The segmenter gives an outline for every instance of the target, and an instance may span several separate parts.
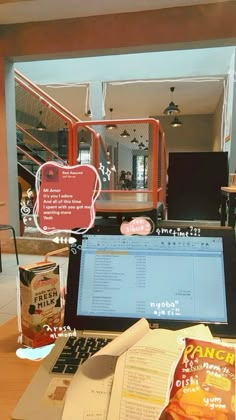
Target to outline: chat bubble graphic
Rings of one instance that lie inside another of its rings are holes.
[[[93,226],[95,217],[95,202],[101,190],[101,183],[100,178],[94,166],[90,165],[86,165],[64,166],[54,162],[47,162],[38,169],[36,176],[36,194],[37,198],[33,213],[36,226],[43,234],[50,235],[59,232],[71,232],[73,228],[78,228],[77,233],[84,233]]]
[[[138,217],[133,219],[133,220],[129,222],[125,221],[121,224],[120,230],[123,235],[129,235],[127,236],[134,235],[147,235],[153,232],[154,228],[154,226],[153,221],[149,218],[142,217]]]

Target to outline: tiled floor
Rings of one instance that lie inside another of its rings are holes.
[[[17,315],[16,283],[17,276],[19,270],[16,261],[15,254],[2,254],[2,273],[0,273],[0,325],[4,324],[8,320]],[[54,256],[50,257],[50,261],[54,261],[59,263],[61,271],[65,280],[67,275],[68,259],[67,257],[58,257]],[[37,262],[42,260],[43,256],[31,255],[26,255],[20,254],[19,259],[20,265],[24,265]]]

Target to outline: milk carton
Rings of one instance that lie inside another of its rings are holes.
[[[23,343],[28,346],[33,348],[42,346],[51,343],[55,340],[55,334],[50,334],[50,330],[57,331],[62,325],[62,310],[60,290],[60,285],[59,266],[55,263],[42,262],[31,265],[23,266],[19,266],[19,274],[20,310],[20,317]]]

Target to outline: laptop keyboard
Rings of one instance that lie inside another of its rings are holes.
[[[53,373],[70,374],[74,374],[77,370],[80,365],[91,356],[111,341],[112,339],[88,337],[69,337],[66,343],[58,357],[51,371]]]

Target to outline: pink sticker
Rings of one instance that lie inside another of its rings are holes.
[[[101,182],[96,170],[93,166],[89,165],[63,166],[53,162],[47,162],[41,166],[36,175],[36,187],[37,199],[34,214],[36,224],[41,231],[46,234],[51,234],[60,231],[69,232],[74,228],[79,227],[82,233],[88,230],[93,225],[95,216],[95,209],[94,207],[95,201],[99,194],[101,189]]]
[[[133,221],[127,222],[123,222],[121,225],[120,229],[122,234],[127,235],[146,235],[150,234],[153,230],[153,223],[151,219],[149,219],[142,217],[138,217],[131,220]]]

